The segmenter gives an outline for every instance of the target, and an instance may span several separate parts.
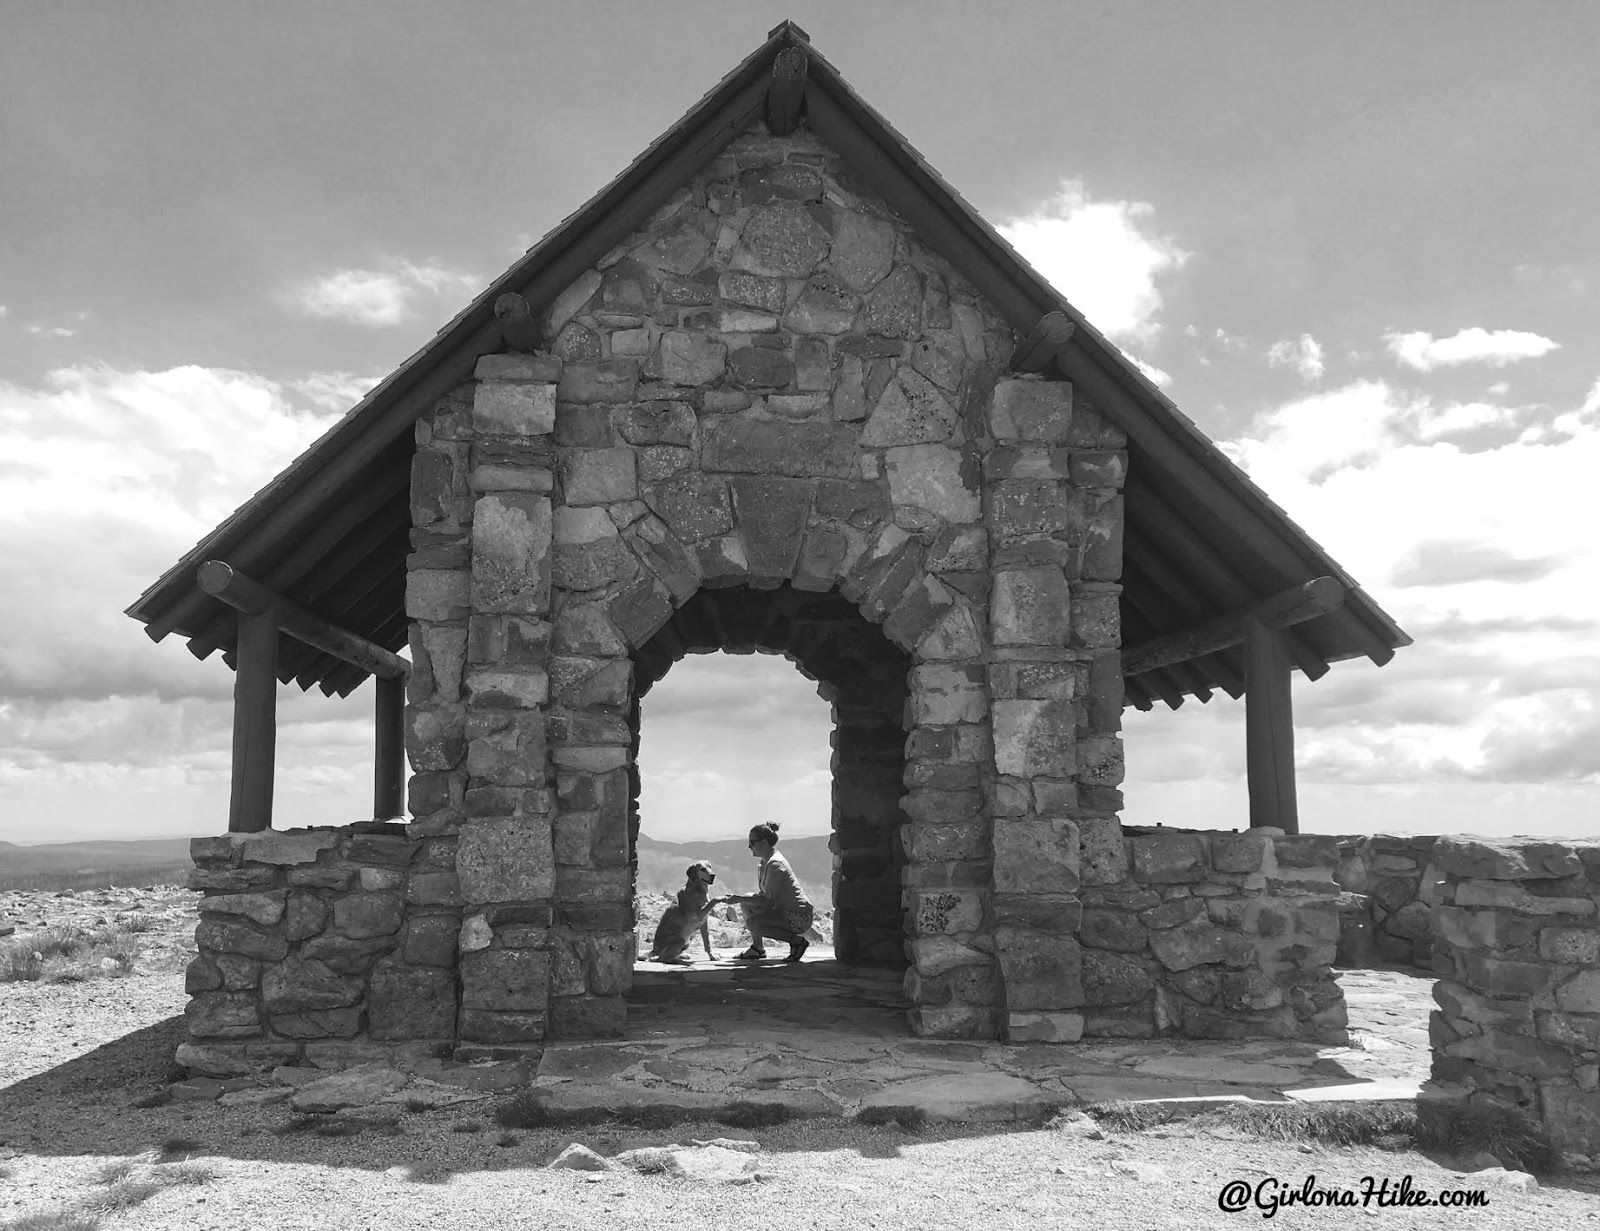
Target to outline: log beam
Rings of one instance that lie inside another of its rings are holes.
[[[404,795],[406,762],[404,743],[405,676],[375,678],[374,809],[374,819],[385,820],[405,815]]]
[[[1014,371],[1025,373],[1040,372],[1060,353],[1073,336],[1076,326],[1063,312],[1053,311],[1044,315],[1028,334],[1020,340],[1013,354],[1011,365]]]
[[[275,773],[277,623],[270,615],[239,613],[234,688],[234,715],[228,832],[258,832],[270,829]]]
[[[778,53],[774,61],[771,81],[766,100],[766,121],[770,134],[778,137],[791,135],[799,124],[809,57],[804,50],[796,46],[791,46]]]
[[[276,627],[294,638],[380,678],[404,677],[411,669],[406,660],[323,618],[274,592],[222,561],[210,560],[201,565],[197,572],[197,582],[200,589],[247,615],[271,619]]]
[[[1187,661],[1244,643],[1250,626],[1257,625],[1269,630],[1281,630],[1332,611],[1343,602],[1344,586],[1332,577],[1320,577],[1279,592],[1249,607],[1221,616],[1185,630],[1146,641],[1122,652],[1123,672],[1126,677]]]
[[[1276,826],[1288,834],[1298,834],[1290,664],[1283,630],[1269,628],[1253,620],[1246,628],[1246,749],[1250,828]]]
[[[509,351],[531,352],[539,349],[541,342],[541,332],[528,300],[521,293],[505,292],[497,297],[493,306],[494,315],[500,323],[505,343]]]

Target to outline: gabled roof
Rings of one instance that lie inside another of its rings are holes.
[[[1112,344],[1033,269],[850,87],[796,25],[786,22],[625,170],[529,251],[303,454],[174,565],[127,610],[156,641],[177,632],[202,659],[221,648],[230,662],[236,627],[232,611],[197,588],[195,570],[205,559],[223,559],[318,614],[389,649],[405,645],[404,595],[413,424],[445,393],[471,376],[477,357],[505,345],[493,303],[507,290],[522,293],[537,314],[747,128],[762,118],[779,53],[797,47],[806,54],[803,123],[1025,335],[1049,312],[1064,313],[1076,329],[1045,374],[1073,381],[1078,393],[1128,433],[1129,447],[1122,612],[1124,646],[1179,631],[1314,577],[1333,576],[1349,590],[1343,606],[1289,631],[1291,657],[1313,679],[1335,660],[1364,656],[1382,664],[1411,639]],[[1128,699],[1137,705],[1243,690],[1242,651],[1234,648],[1129,678]],[[362,682],[365,672],[287,638],[280,646],[280,678],[344,695]]]

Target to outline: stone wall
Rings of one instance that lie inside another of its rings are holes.
[[[705,590],[786,587],[846,598],[910,659],[894,681],[828,679],[836,714],[836,838],[845,940],[861,957],[910,958],[914,1029],[933,1035],[1052,1034],[1048,1014],[1073,1008],[1057,969],[1070,952],[1080,823],[1115,822],[1121,773],[1118,602],[1125,441],[1059,383],[1005,375],[1014,337],[997,312],[804,132],[776,140],[759,128],[747,134],[549,305],[542,352],[493,355],[418,423],[408,601],[415,670],[407,700],[412,810],[424,832],[460,834],[459,872],[468,921],[482,920],[491,948],[462,956],[461,1038],[489,1045],[619,1031],[625,1014],[623,952],[632,945],[630,804],[638,721],[636,663],[676,611]],[[901,772],[899,806],[885,789],[845,788]]]
[[[1433,993],[1441,1008],[1432,1015],[1433,1078],[1465,1087],[1470,1100],[1494,1100],[1522,1107],[1540,1119],[1560,1148],[1581,1153],[1600,1151],[1600,840],[1563,842],[1516,839],[1498,842],[1443,836],[1434,847],[1434,863],[1444,878],[1436,914],[1434,961],[1440,978]]]
[[[350,827],[242,834],[192,840],[191,888],[203,890],[196,940],[199,951],[186,975],[188,1043],[177,1058],[200,1071],[217,1072],[219,1054],[244,1068],[293,1063],[310,1048],[327,1053],[353,1044],[453,1046],[456,1035],[458,935],[462,925],[454,837],[425,835],[414,826],[370,823]]]
[[[1332,973],[1338,927],[1335,840],[1258,828],[1238,834],[1118,827],[1113,823],[1097,827],[1085,841],[1081,917],[1083,1033],[1096,1036],[1133,1037],[1173,1034],[1197,1038],[1298,1038],[1343,1042],[1347,1023],[1344,999]]]
[[[1437,837],[1376,834],[1337,837],[1339,861],[1335,877],[1342,891],[1340,902],[1341,929],[1338,962],[1344,968],[1369,968],[1379,964],[1408,965],[1432,974],[1432,910],[1438,903],[1442,878],[1430,860]]]

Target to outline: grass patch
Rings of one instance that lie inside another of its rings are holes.
[[[66,1210],[56,1212],[27,1214],[0,1224],[0,1231],[97,1231],[102,1226],[100,1217],[91,1213],[75,1210]]]
[[[718,1122],[731,1127],[747,1129],[778,1126],[786,1123],[792,1118],[790,1109],[782,1104],[742,1102],[733,1103],[712,1117]]]
[[[312,1132],[323,1121],[321,1116],[305,1114],[298,1114],[292,1116],[286,1121],[271,1128],[273,1135],[282,1137],[300,1133]]]
[[[856,1113],[855,1120],[859,1123],[871,1126],[882,1126],[895,1125],[907,1132],[920,1132],[927,1124],[927,1115],[923,1108],[912,1106],[871,1106],[862,1108]]]
[[[450,1131],[454,1133],[467,1134],[473,1134],[481,1132],[484,1126],[480,1121],[472,1120],[454,1122],[450,1127]]]
[[[131,1102],[130,1106],[137,1109],[149,1109],[163,1106],[172,1101],[169,1092],[163,1089],[140,1097]]]
[[[189,1158],[196,1154],[204,1152],[204,1145],[200,1141],[185,1137],[171,1137],[160,1142],[155,1150],[157,1164],[165,1164]]]
[[[127,1179],[111,1185],[102,1193],[85,1203],[94,1212],[108,1214],[123,1213],[143,1203],[167,1186],[155,1179]]]
[[[128,1178],[134,1171],[134,1164],[127,1160],[120,1160],[105,1164],[97,1173],[95,1183],[102,1185],[112,1185]]]
[[[131,973],[139,952],[139,943],[132,930],[124,924],[89,929],[55,926],[26,936],[0,940],[0,982],[41,981],[55,983],[79,982],[97,978],[119,978]]]
[[[430,1105],[426,1100],[418,1098],[409,1098],[404,1101],[403,1106],[406,1112],[413,1114],[421,1113],[430,1109]]]
[[[428,1164],[411,1169],[408,1173],[408,1179],[415,1183],[438,1185],[448,1183],[454,1173],[450,1167],[442,1164]]]
[[[507,1132],[503,1132],[496,1136],[494,1143],[497,1147],[506,1148],[514,1147],[520,1144],[520,1138],[513,1133]]]
[[[1426,1102],[1417,1104],[1415,1139],[1418,1148],[1461,1154],[1484,1150],[1535,1175],[1551,1173],[1559,1166],[1560,1153],[1541,1126],[1518,1109],[1490,1101],[1467,1104]]]
[[[358,1122],[351,1120],[329,1118],[319,1120],[310,1130],[317,1136],[327,1138],[353,1137],[361,1134],[365,1126]]]
[[[1462,1156],[1483,1149],[1511,1165],[1536,1175],[1551,1173],[1559,1164],[1560,1154],[1541,1126],[1517,1109],[1490,1101],[1476,1104],[1392,1101],[1384,1102],[1240,1104],[1189,1112],[1183,1105],[1121,1102],[1091,1105],[1082,1109],[1108,1128],[1135,1134],[1183,1119],[1196,1128],[1227,1128],[1262,1140],[1312,1142],[1336,1146],[1368,1146],[1391,1150],[1419,1149]]]

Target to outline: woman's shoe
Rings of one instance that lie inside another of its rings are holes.
[[[809,946],[809,940],[802,936],[795,941],[791,942],[790,952],[785,961],[791,963],[797,963],[801,961],[805,952]]]
[[[736,955],[735,960],[747,961],[756,960],[763,960],[767,956],[764,949],[753,946],[745,951]]]

